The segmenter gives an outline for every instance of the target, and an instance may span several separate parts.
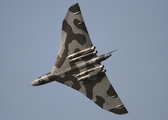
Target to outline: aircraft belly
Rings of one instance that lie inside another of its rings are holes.
[[[91,41],[84,21],[78,3],[76,3],[69,8],[67,13],[62,23],[62,34],[60,44],[60,48],[54,65],[51,72],[48,73],[34,80],[30,85],[35,86],[45,84],[54,81],[54,80],[58,82],[66,85],[80,92],[99,106],[104,109],[117,114],[124,114],[128,112],[124,106],[122,102],[106,76],[104,66],[100,63],[110,57],[114,51],[98,56],[97,57],[97,52]]]

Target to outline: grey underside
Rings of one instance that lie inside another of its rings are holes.
[[[62,72],[62,74],[58,77],[57,81],[66,85],[82,93],[87,97],[94,102],[103,109],[108,110],[114,113],[119,114],[124,114],[128,112],[119,97],[110,83],[105,73],[102,73],[88,79],[84,81],[78,81],[76,75],[81,72],[95,67],[96,66],[98,66],[102,63],[95,63],[91,65],[87,65],[87,61],[96,57],[98,56],[96,54],[81,59],[80,61],[70,62],[67,56],[90,47],[94,45],[92,43],[91,41],[86,27],[79,7],[78,3],[70,7],[63,21],[62,28],[62,35],[61,39],[60,48],[55,64],[52,70],[52,74]],[[84,63],[84,67],[80,68],[79,66]]]

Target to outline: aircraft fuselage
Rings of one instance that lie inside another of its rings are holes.
[[[64,74],[65,72],[69,72],[67,71],[61,71],[63,72],[52,73],[50,72],[44,75],[39,77],[33,81],[30,85],[33,86],[37,86],[41,85],[46,84],[48,83],[56,80],[57,82],[58,77],[61,77],[63,73]],[[77,69],[81,69],[87,65],[91,65],[97,63],[99,63],[105,60],[111,56],[111,53],[109,53],[101,55],[89,60],[85,63],[77,65],[77,67],[73,68],[74,69],[70,71],[72,71]]]

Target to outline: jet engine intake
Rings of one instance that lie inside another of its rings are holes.
[[[101,73],[107,72],[105,71],[107,70],[103,69],[97,72],[94,71],[89,73],[89,74],[83,76],[78,78],[78,81],[83,81],[90,78],[95,76]]]
[[[103,70],[104,66],[105,65],[101,65],[97,66],[93,68],[89,69],[79,73],[79,74],[76,75],[76,77],[80,77],[85,75],[92,71],[96,70],[99,71]]]
[[[72,59],[78,56],[86,54],[95,50],[95,48],[97,47],[93,46],[89,48],[87,48],[85,49],[72,54],[68,56],[67,57],[67,58]]]
[[[82,54],[82,55],[74,58],[70,60],[70,62],[77,61],[75,60],[80,60],[82,58],[92,55],[96,54],[98,52],[95,50],[93,51],[92,51],[86,54]]]

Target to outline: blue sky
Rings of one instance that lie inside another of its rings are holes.
[[[168,93],[168,26],[168,0],[144,0],[140,1],[130,0],[102,0],[96,1],[84,0],[69,0],[68,2],[65,0],[35,0],[23,1],[17,0],[13,1],[9,0],[1,0],[0,4],[0,73],[1,77],[0,82],[0,120],[9,120],[13,119],[18,120],[24,119],[25,120],[54,120],[58,119],[69,120],[73,119],[78,120],[94,119],[95,120],[107,120],[111,119],[118,120],[147,120],[151,119],[156,120],[160,119],[164,120],[168,119],[167,109]],[[124,115],[117,115],[104,110],[99,107],[80,93],[61,84],[54,82],[38,87],[34,87],[28,86],[34,79],[50,71],[54,63],[59,48],[61,33],[62,21],[69,7],[77,1],[81,8],[86,25],[93,43],[96,47],[99,55],[113,50],[118,49],[110,58],[103,62],[107,71],[107,74],[110,81],[130,113]]]

